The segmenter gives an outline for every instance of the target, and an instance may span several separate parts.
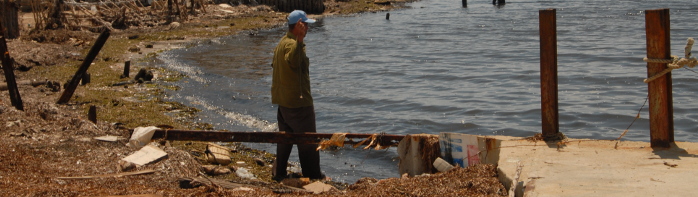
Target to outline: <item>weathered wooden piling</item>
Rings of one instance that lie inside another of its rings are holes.
[[[79,83],[83,76],[87,71],[89,67],[94,60],[105,43],[110,35],[110,30],[106,28],[104,30],[97,39],[95,43],[88,53],[85,59],[82,64],[76,72],[72,79],[66,86],[65,90],[57,102],[57,104],[64,104],[68,102],[72,96]]]
[[[670,72],[648,83],[649,104],[650,126],[650,137],[651,147],[656,148],[660,147],[665,148],[669,148],[674,141],[674,131],[672,95],[672,80]],[[654,59],[671,59],[670,52],[670,14],[669,9],[659,9],[655,10],[646,10],[646,31],[647,53],[647,58]],[[653,63],[647,62],[647,76],[651,77],[667,68],[667,63]]]
[[[123,74],[119,77],[122,78],[129,78],[130,72],[130,65],[131,61],[129,60],[124,63],[124,67]]]
[[[557,65],[557,45],[556,22],[556,9],[546,9],[544,10],[539,10],[540,46],[541,46],[540,51],[541,60],[540,64],[541,82],[541,102],[542,124],[542,134],[545,140],[559,140],[559,123],[558,100],[558,88]]]
[[[7,46],[6,40],[4,34],[4,28],[0,22],[0,53],[3,69],[7,84],[8,89],[10,96],[11,104],[18,110],[23,110],[23,104],[16,82],[13,69],[14,60],[10,56]]]
[[[2,23],[5,29],[2,35],[9,39],[13,39],[19,37],[20,31],[19,20],[19,2],[14,0],[0,0],[0,23]]]
[[[89,120],[94,123],[97,123],[97,117],[96,106],[92,105],[89,107],[88,114],[88,120]]]
[[[91,75],[87,72],[82,76],[81,81],[81,85],[86,85],[90,83],[91,81]]]
[[[390,20],[390,13],[386,13],[386,20]]]
[[[463,8],[467,8],[467,0],[462,0],[462,6]]]

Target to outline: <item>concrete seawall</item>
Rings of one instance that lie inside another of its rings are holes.
[[[596,140],[576,139],[568,139],[566,143],[547,143],[540,141],[535,142],[520,138],[496,136],[501,142],[498,166],[502,183],[508,188],[515,186],[517,196],[695,196],[691,188],[698,182],[698,143],[686,142],[678,142],[668,149],[652,149],[649,142]],[[519,181],[513,184],[519,162],[522,166]]]

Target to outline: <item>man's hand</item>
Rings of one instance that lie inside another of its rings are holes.
[[[303,43],[303,40],[307,33],[308,27],[306,23],[301,21],[303,20],[301,19],[299,19],[294,28],[292,32],[297,38],[297,42],[302,43]]]

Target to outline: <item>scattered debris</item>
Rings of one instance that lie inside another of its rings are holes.
[[[167,156],[167,153],[165,152],[161,149],[152,145],[147,145],[142,148],[138,151],[122,159],[124,161],[136,164],[137,166],[141,166],[152,162]]]
[[[240,167],[235,171],[237,176],[242,178],[249,179],[257,179],[254,174],[251,173],[248,169],[243,167]]]
[[[209,175],[221,175],[228,174],[232,173],[232,170],[229,168],[224,166],[212,165],[206,165],[202,166],[202,168],[205,173]]]
[[[433,166],[440,172],[445,172],[455,167],[444,160],[441,158],[439,157],[434,161]]]
[[[209,163],[216,164],[227,165],[231,163],[231,159],[230,155],[231,149],[228,148],[223,146],[212,143],[208,143],[207,146],[205,153],[206,153],[207,160]]]
[[[107,135],[108,136],[104,136],[94,137],[95,140],[110,142],[115,142],[119,140],[120,138],[119,136],[115,136]]]
[[[667,162],[664,162],[664,165],[674,168],[678,166],[678,164],[671,164]]]
[[[291,187],[302,188],[303,188],[303,186],[310,184],[310,179],[308,178],[286,178],[281,181],[281,184],[286,185]]]
[[[255,161],[257,165],[261,166],[265,166],[266,164],[266,162],[259,158],[255,158]]]
[[[149,143],[154,133],[154,132],[159,128],[154,126],[151,126],[147,127],[139,127],[135,128],[127,145],[128,146],[136,148],[142,147]]]
[[[154,75],[152,71],[147,70],[143,68],[139,70],[139,71],[134,78],[136,82],[141,83],[145,82],[146,81],[152,81],[152,80],[154,77]]]

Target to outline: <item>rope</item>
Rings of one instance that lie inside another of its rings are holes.
[[[694,57],[691,57],[691,50],[694,43],[694,38],[688,38],[686,46],[684,51],[685,57],[681,58],[672,54],[671,59],[660,59],[648,58],[646,57],[642,60],[649,63],[664,63],[668,64],[667,68],[651,77],[644,80],[645,83],[648,83],[668,73],[672,71],[671,70],[680,68],[686,66],[692,68],[698,65],[698,59]]]

